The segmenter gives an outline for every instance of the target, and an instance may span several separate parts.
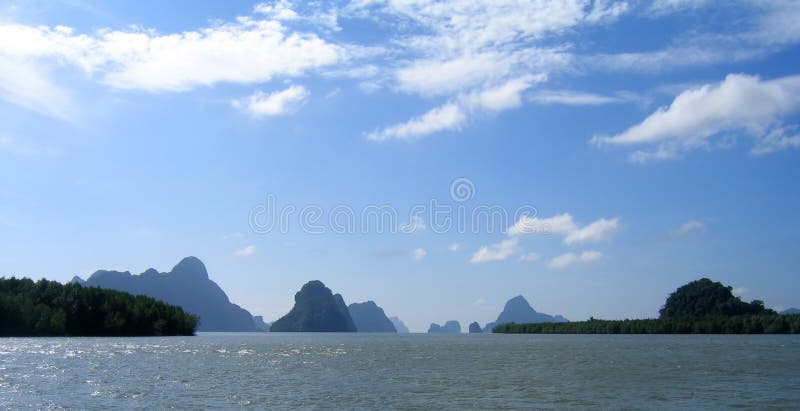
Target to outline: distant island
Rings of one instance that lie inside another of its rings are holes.
[[[519,324],[526,323],[555,323],[568,322],[568,320],[560,315],[553,316],[548,314],[537,312],[521,294],[508,300],[495,322],[487,323],[483,330],[485,332],[491,332],[497,324],[515,323]]]
[[[432,323],[428,329],[428,333],[446,333],[457,334],[461,333],[461,326],[459,322],[454,320],[447,321],[442,327],[436,323]]]
[[[403,321],[398,317],[394,316],[389,318],[395,328],[397,333],[410,333],[410,331]]]
[[[356,332],[357,328],[341,295],[335,294],[320,281],[315,280],[307,283],[295,294],[295,304],[291,311],[271,324],[271,332]]]
[[[703,277],[680,287],[668,297],[658,319],[616,320],[598,320],[593,318],[587,321],[563,323],[509,323],[496,325],[492,332],[499,333],[574,334],[759,334],[800,333],[800,315],[794,314],[781,315],[770,309],[765,308],[763,301],[755,300],[748,303],[733,295],[732,288]]]
[[[393,323],[385,314],[384,310],[371,300],[363,303],[353,303],[348,306],[348,310],[355,324],[357,332],[381,332],[396,333],[397,331]]]
[[[138,275],[133,275],[129,272],[124,272],[101,270],[95,272],[85,281],[78,277],[73,278],[72,282],[91,287],[98,287],[123,291],[136,295],[145,295],[172,304],[180,306],[185,310],[199,317],[198,331],[269,331],[263,322],[255,319],[248,311],[231,302],[223,290],[211,279],[203,262],[195,257],[185,257],[170,272],[161,273],[151,268]]]
[[[162,302],[146,296],[135,296],[125,292],[82,286],[78,284],[64,284],[54,281],[40,280],[36,282],[29,279],[0,278],[0,336],[153,336],[194,335],[199,317],[185,312],[182,308]]]

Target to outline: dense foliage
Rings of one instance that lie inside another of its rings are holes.
[[[146,296],[135,296],[124,292],[91,287],[85,288],[77,284],[63,284],[53,281],[42,280],[35,282],[29,279],[0,278],[0,336],[137,336],[160,335],[193,335],[199,318],[176,306],[170,305]]]
[[[660,311],[661,318],[684,317],[720,316],[776,314],[773,310],[765,309],[763,301],[755,300],[750,303],[743,302],[740,298],[733,295],[732,288],[706,278],[690,282],[680,287],[668,297],[664,306]]]
[[[758,300],[748,303],[733,295],[732,288],[706,278],[702,278],[680,287],[668,297],[658,319],[616,320],[597,320],[592,318],[588,321],[563,323],[529,323],[523,324],[509,323],[496,325],[492,332],[501,333],[574,334],[722,334],[800,333],[800,315],[779,315],[775,311],[764,308],[764,303]]]
[[[493,332],[498,333],[566,334],[759,334],[763,333],[778,334],[788,333],[795,334],[800,333],[800,315],[739,315],[734,316],[677,317],[671,318],[626,320],[603,320],[591,319],[587,321],[563,323],[538,323],[518,324],[512,323],[502,324],[494,327]]]

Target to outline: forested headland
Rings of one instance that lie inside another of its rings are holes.
[[[770,309],[765,308],[762,301],[756,300],[748,303],[733,295],[731,287],[704,278],[689,283],[679,288],[668,297],[660,312],[659,318],[651,319],[601,320],[592,318],[586,321],[563,323],[533,323],[521,324],[509,323],[496,325],[492,332],[499,333],[570,334],[759,334],[763,333],[776,334],[800,333],[800,315],[781,315]]]
[[[193,335],[198,324],[198,317],[183,311],[181,307],[170,305],[152,298],[113,290],[82,286],[74,283],[64,284],[55,281],[41,280],[35,282],[29,279],[0,278],[0,336],[146,336]]]

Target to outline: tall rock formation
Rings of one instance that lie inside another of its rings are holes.
[[[315,280],[307,283],[295,294],[295,304],[290,312],[278,320],[272,323],[270,332],[355,332],[357,329],[340,294],[335,295],[320,281]]]

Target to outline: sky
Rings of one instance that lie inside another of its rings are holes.
[[[760,299],[773,309],[800,306],[800,189],[800,1],[626,0],[490,1],[358,0],[346,2],[59,1],[0,1],[0,274],[68,281],[104,268],[140,273],[151,267],[168,272],[183,256],[198,256],[233,302],[272,321],[290,310],[295,292],[308,280],[319,279],[350,302],[373,300],[416,332],[454,318],[463,324],[494,321],[507,299],[522,294],[536,310],[577,320],[589,318],[636,318],[656,316],[667,295],[684,283],[705,276],[731,286],[745,300]]]

